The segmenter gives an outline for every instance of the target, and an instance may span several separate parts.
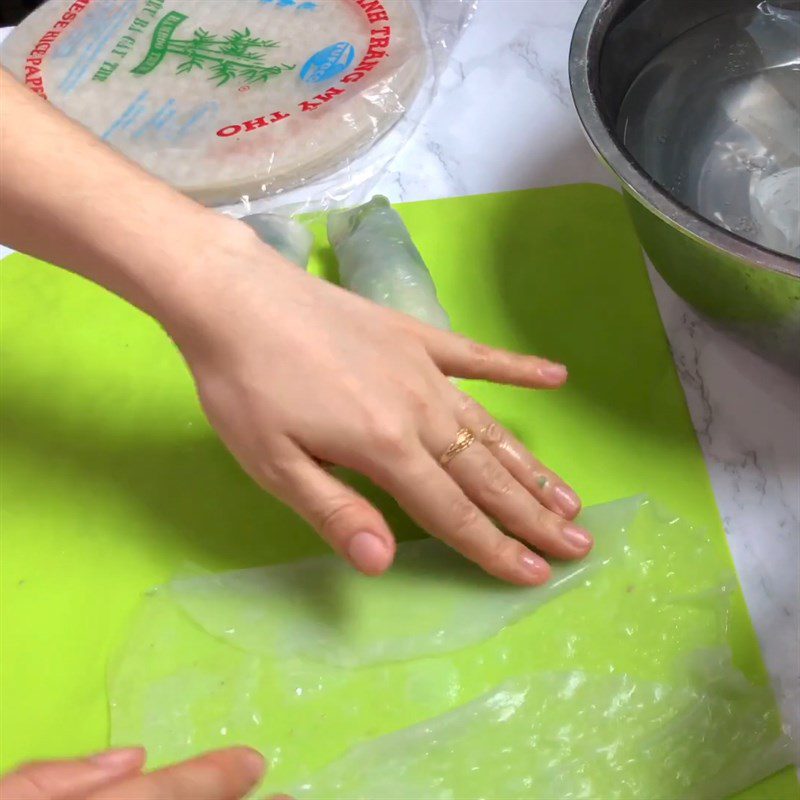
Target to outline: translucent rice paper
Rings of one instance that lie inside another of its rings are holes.
[[[307,268],[314,241],[311,231],[302,223],[298,220],[284,215],[263,213],[243,217],[242,221],[255,231],[261,240],[272,247],[289,260],[304,269]]]
[[[272,766],[257,796],[309,785],[302,796],[348,798],[347,793],[329,794],[329,785],[353,759],[361,759],[358,748],[384,747],[379,737],[392,734],[406,751],[396,753],[395,794],[403,799],[448,796],[418,793],[419,783],[462,800],[538,797],[507,790],[533,756],[530,749],[502,753],[500,727],[485,733],[481,758],[450,787],[433,783],[443,773],[428,760],[411,763],[417,735],[395,733],[422,723],[452,731],[460,726],[434,719],[455,712],[463,722],[475,711],[488,720],[485,699],[467,711],[454,711],[513,680],[534,688],[533,702],[510,720],[511,732],[528,725],[528,738],[561,736],[562,756],[531,787],[574,771],[574,761],[589,753],[580,773],[587,786],[606,787],[613,753],[654,752],[650,760],[616,758],[619,785],[644,787],[626,796],[651,800],[650,770],[667,788],[680,780],[692,780],[693,788],[672,797],[717,797],[753,782],[788,761],[770,692],[761,685],[761,666],[739,657],[735,631],[747,612],[728,566],[724,546],[649,502],[627,500],[588,511],[598,533],[601,518],[609,522],[599,546],[621,542],[620,556],[550,601],[517,619],[494,598],[490,601],[505,622],[480,623],[483,640],[464,641],[457,626],[469,617],[458,608],[444,641],[461,641],[461,650],[433,651],[427,657],[347,668],[265,647],[259,634],[249,635],[259,649],[232,646],[224,636],[212,636],[181,608],[171,590],[161,589],[147,597],[110,675],[112,745],[145,744],[153,767],[239,742],[262,751]],[[285,625],[315,631],[327,605],[343,612],[331,587],[291,585],[291,601],[269,606],[266,615],[290,614]],[[418,581],[396,583],[397,605],[435,612],[441,596],[423,576]],[[384,653],[409,637],[408,619],[397,613],[386,616],[372,652]],[[458,598],[480,615],[480,599],[497,585],[480,579],[460,586]],[[453,764],[470,762],[475,741],[467,731],[448,744]],[[685,654],[733,646],[739,677],[720,654],[702,656],[690,670]],[[621,702],[620,726],[605,726],[601,713],[611,707],[611,694]],[[243,611],[246,593],[236,592],[233,601],[222,593],[214,601]],[[689,743],[676,762],[659,755],[683,740]],[[582,676],[577,688],[594,706],[568,698],[576,675]],[[347,791],[369,786],[367,773],[354,774]],[[253,619],[261,626],[263,595],[254,594]],[[506,596],[510,608],[527,591],[510,589]],[[669,747],[653,735],[658,718],[671,721],[659,728]],[[491,793],[483,792],[487,773],[497,784]],[[417,627],[413,646],[427,646]],[[695,713],[686,713],[688,698],[696,698]],[[549,715],[535,712],[539,702],[546,702]],[[717,784],[716,774],[728,776],[729,784]],[[191,579],[199,598],[202,581]],[[636,698],[652,707],[636,710]],[[708,791],[697,781],[714,779]],[[584,794],[602,800],[615,795]],[[238,634],[249,617],[240,616]],[[554,698],[566,692],[562,706]]]
[[[435,538],[399,544],[393,569],[379,580],[364,577],[334,555],[282,565],[198,577],[173,582],[169,588],[174,598],[191,618],[211,633],[249,651],[306,657],[348,667],[418,658],[456,650],[491,637],[507,625],[588,578],[602,566],[623,555],[626,528],[635,517],[640,503],[639,499],[589,509],[582,522],[596,534],[598,544],[584,561],[555,563],[551,580],[546,586],[523,589],[501,583]]]
[[[730,652],[725,649],[697,653],[686,684],[673,686],[637,680],[628,675],[599,676],[581,672],[541,672],[513,679],[487,694],[447,714],[355,747],[349,753],[291,792],[297,800],[343,798],[350,800],[450,800],[454,798],[513,798],[517,800],[570,800],[574,798],[669,800],[722,800],[791,763],[791,742],[781,734],[778,714],[771,709],[770,691],[750,685],[730,663]]]
[[[368,203],[355,208],[331,212],[328,217],[328,237],[339,264],[339,276],[344,287],[379,304],[412,316],[421,321],[443,330],[450,330],[450,319],[438,299],[434,282],[400,215],[384,196],[376,196]]]

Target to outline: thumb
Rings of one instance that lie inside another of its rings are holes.
[[[141,770],[145,761],[145,752],[141,747],[108,751],[82,759],[30,763],[22,766],[0,779],[0,800],[72,800]]]

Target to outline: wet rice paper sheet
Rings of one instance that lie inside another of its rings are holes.
[[[760,684],[758,666],[730,662],[730,616],[741,612],[741,598],[714,541],[645,499],[632,499],[588,509],[583,520],[598,535],[598,550],[586,564],[560,565],[551,587],[523,590],[499,585],[431,541],[401,544],[398,567],[380,581],[363,579],[331,557],[266,568],[183,579],[148,595],[109,676],[113,744],[145,743],[153,767],[231,743],[245,743],[262,750],[272,766],[261,792],[292,791],[299,797],[432,798],[656,797],[717,798],[744,788],[792,761],[770,690]],[[703,570],[684,570],[685,563],[703,564]]]
[[[628,675],[594,675],[583,672],[541,672],[515,678],[470,703],[438,717],[360,745],[290,793],[298,800],[342,798],[349,800],[451,800],[455,798],[574,798],[670,800],[721,800],[791,763],[791,742],[779,734],[780,726],[768,690],[752,686],[729,664],[730,651],[723,649],[697,653],[688,667],[687,681],[675,686],[640,681]]]
[[[438,540],[428,539],[400,544],[393,568],[379,580],[364,577],[333,555],[281,565],[195,577],[170,583],[169,592],[188,615],[210,632],[248,651],[323,660],[346,668],[418,658],[456,650],[483,640],[567,590],[591,578],[598,569],[623,555],[625,530],[638,511],[639,500],[593,508],[584,514],[584,523],[597,533],[598,545],[585,561],[556,563],[548,585],[526,589],[502,584]]]

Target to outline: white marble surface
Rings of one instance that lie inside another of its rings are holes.
[[[771,676],[780,695],[785,721],[800,732],[800,383],[714,331],[653,275],[656,294],[711,477],[739,574]],[[570,97],[567,75],[567,56],[572,28],[582,5],[581,0],[483,0],[474,21],[456,49],[432,109],[376,188],[394,200],[414,200],[590,181],[614,185],[583,139]]]

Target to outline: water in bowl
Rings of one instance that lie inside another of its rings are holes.
[[[665,48],[642,70],[627,92],[619,115],[619,133],[630,153],[650,176],[686,206],[719,225],[747,239],[784,254],[800,257],[800,3],[789,0],[755,3],[752,12],[720,15],[686,32]]]

